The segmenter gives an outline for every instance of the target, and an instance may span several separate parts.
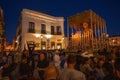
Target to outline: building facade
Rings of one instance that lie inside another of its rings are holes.
[[[27,43],[31,43],[31,42],[35,44],[35,50],[48,50],[61,49],[65,49],[66,47],[67,40],[65,36],[64,35],[64,18],[62,17],[56,17],[45,14],[40,12],[27,9],[23,9],[22,13],[21,11],[21,16],[20,16],[17,30],[16,39],[16,50],[21,50],[28,49],[27,44]]]
[[[5,37],[4,30],[4,20],[3,11],[1,7],[0,9],[0,51],[1,53],[4,49],[4,41]]]
[[[109,45],[112,47],[120,47],[120,36],[118,35],[114,36],[109,37]]]

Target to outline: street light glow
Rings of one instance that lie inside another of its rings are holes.
[[[41,37],[42,38],[43,38],[42,34]]]
[[[115,42],[115,40],[112,41]]]
[[[50,39],[52,35],[48,34],[46,35],[45,35],[47,39]]]
[[[38,38],[40,37],[40,34],[35,34],[35,37]]]
[[[18,43],[17,39],[15,42]]]

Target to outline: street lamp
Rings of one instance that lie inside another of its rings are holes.
[[[47,49],[49,49],[50,45],[49,47],[50,37],[51,39],[52,35],[48,34],[46,35],[45,35],[47,39]]]
[[[43,35],[41,35],[40,39],[41,37],[41,51],[43,49],[42,45],[42,41]]]
[[[105,41],[106,45],[106,48],[108,51],[109,47],[109,36],[106,32],[105,38],[106,42]]]
[[[64,42],[65,44],[64,39],[65,39],[63,35],[62,40],[63,40],[62,43],[63,47],[62,47],[64,50],[65,46]]]
[[[19,43],[17,39],[15,42],[15,46],[14,50],[18,50]]]
[[[36,41],[36,50],[40,50],[41,49],[40,46],[40,42],[39,41],[41,37],[41,34],[35,34],[33,35],[37,38]]]

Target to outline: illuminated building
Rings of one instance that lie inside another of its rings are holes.
[[[62,17],[56,17],[45,14],[38,11],[31,10],[27,9],[23,9],[21,13],[21,14],[18,25],[17,29],[16,40],[16,50],[21,50],[28,49],[27,46],[27,42],[34,42],[35,46],[36,44],[35,50],[39,50],[43,49],[48,50],[60,49],[64,49],[66,48],[66,44],[65,44],[67,40],[64,35],[64,18]]]

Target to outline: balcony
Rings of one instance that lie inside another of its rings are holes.
[[[33,29],[29,29],[28,32],[31,33],[35,33],[35,30]]]
[[[62,33],[61,32],[57,32],[56,35],[62,35]]]
[[[46,34],[46,32],[47,31],[43,30],[42,29],[41,34]]]

